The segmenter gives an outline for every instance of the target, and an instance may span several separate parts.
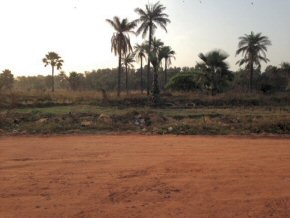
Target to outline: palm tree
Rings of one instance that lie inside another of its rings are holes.
[[[118,81],[117,94],[118,98],[120,96],[121,86],[121,60],[122,56],[126,54],[127,52],[132,51],[132,46],[131,46],[129,34],[131,33],[135,34],[132,30],[135,28],[136,24],[135,22],[129,22],[128,19],[123,19],[121,22],[120,18],[115,16],[113,20],[107,19],[106,21],[112,26],[115,31],[111,39],[111,51],[115,53],[114,54],[119,56],[118,75]]]
[[[132,53],[128,53],[130,54],[126,54],[122,59],[122,62],[125,67],[126,77],[126,92],[128,96],[128,67],[133,67],[133,63],[135,62],[134,58],[134,54]]]
[[[152,52],[156,54],[158,54],[163,46],[164,46],[164,42],[161,41],[161,39],[157,39],[155,36],[152,41],[152,46],[151,44],[152,48]],[[149,47],[149,42],[147,42],[148,44],[148,49]]]
[[[141,71],[140,80],[140,84],[141,94],[143,94],[143,59],[147,58],[146,57],[146,48],[145,44],[136,44],[134,48],[134,50],[135,48],[134,53],[136,57],[138,62],[140,59],[141,64],[140,71]]]
[[[46,57],[42,59],[42,63],[43,61],[45,68],[47,65],[51,65],[52,69],[52,92],[54,92],[54,69],[56,66],[58,71],[59,70],[61,69],[63,64],[63,60],[61,58],[57,53],[53,52],[47,52],[49,53],[44,56]]]
[[[149,34],[149,41],[148,39],[149,48],[147,53],[148,58],[147,73],[147,95],[151,94],[150,93],[150,81],[149,83],[150,77],[150,61],[151,63],[150,57],[152,38],[155,32],[156,32],[157,26],[159,26],[167,32],[166,25],[171,22],[168,18],[168,16],[164,11],[166,8],[158,2],[154,4],[148,4],[145,6],[145,10],[138,8],[135,9],[135,12],[140,16],[138,20],[135,21],[142,23],[141,24],[137,30],[137,34],[140,34],[142,31],[142,36],[144,39],[148,32]]]
[[[172,47],[168,46],[165,46],[161,48],[160,52],[162,56],[164,59],[165,64],[164,77],[164,83],[166,86],[167,82],[167,68],[171,63],[171,59],[174,58],[175,60],[175,51],[170,48]]]
[[[266,63],[270,60],[266,57],[267,47],[267,46],[271,45],[271,42],[267,36],[264,36],[260,33],[254,34],[256,33],[252,32],[249,35],[245,34],[244,36],[239,37],[238,51],[237,49],[236,54],[237,55],[242,54],[243,58],[236,63],[240,65],[240,66],[245,64],[247,69],[250,71],[250,91],[252,91],[253,85],[253,78],[254,66],[260,67],[261,66],[260,62],[262,61]]]
[[[196,68],[202,72],[203,74],[204,85],[210,90],[211,90],[211,94],[214,95],[215,91],[216,91],[220,92],[225,85],[227,80],[231,80],[232,78],[232,74],[229,70],[229,66],[225,61],[228,57],[229,56],[225,53],[219,50],[214,50],[205,54],[201,53],[200,52],[199,57],[203,62],[204,63],[199,63]]]

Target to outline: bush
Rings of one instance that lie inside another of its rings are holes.
[[[199,87],[195,79],[195,75],[194,72],[182,72],[184,73],[180,73],[172,78],[171,79],[166,87],[168,89],[174,90],[177,91],[191,91],[199,89]]]

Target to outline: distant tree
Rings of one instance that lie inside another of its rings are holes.
[[[205,88],[209,89],[210,90],[212,95],[213,95],[217,92],[221,92],[226,85],[227,81],[234,79],[232,74],[229,70],[229,66],[228,65],[225,61],[228,57],[228,55],[220,50],[214,50],[205,54],[201,53],[199,54],[199,58],[204,62],[197,65],[197,69],[198,69],[203,73],[204,83]]]
[[[75,72],[71,72],[69,75],[68,80],[70,87],[73,91],[80,90],[82,87],[83,82],[84,78],[83,74]]]
[[[50,52],[44,56],[46,57],[42,59],[43,62],[46,68],[47,65],[51,65],[52,69],[52,84],[51,82],[52,87],[50,88],[52,88],[52,92],[54,92],[54,68],[57,67],[57,70],[61,69],[63,64],[63,60],[61,58],[57,53],[53,52]]]
[[[141,62],[140,71],[140,86],[141,94],[143,94],[143,59],[147,58],[146,57],[146,45],[144,44],[136,44],[134,48],[134,53],[138,62],[139,61]]]
[[[134,58],[134,54],[132,53],[128,53],[130,54],[126,54],[122,59],[122,62],[125,68],[125,78],[126,78],[125,82],[126,92],[128,96],[128,69],[129,67],[133,67],[133,63],[135,62]]]
[[[172,47],[168,46],[165,46],[161,48],[160,52],[161,54],[164,59],[165,66],[164,71],[164,84],[167,84],[167,68],[171,63],[171,59],[174,58],[175,60],[175,51],[170,48]]]
[[[0,75],[0,90],[3,89],[3,90],[7,90],[11,91],[13,87],[14,80],[14,76],[13,75],[9,69],[5,69]]]
[[[61,71],[57,77],[58,84],[59,88],[63,89],[67,89],[69,85],[68,80],[68,78],[64,71]]]
[[[138,8],[135,9],[135,12],[139,15],[139,19],[136,21],[140,23],[139,29],[138,27],[137,34],[143,33],[142,34],[142,35],[144,39],[148,32],[149,37],[148,44],[149,48],[147,52],[148,61],[147,68],[147,95],[151,94],[150,93],[150,84],[149,86],[150,74],[151,52],[152,46],[151,48],[152,42],[152,38],[157,28],[157,26],[159,26],[167,32],[166,25],[171,22],[168,18],[168,16],[164,11],[166,8],[158,2],[154,4],[147,4],[145,8],[145,10]]]
[[[264,73],[262,74],[260,83],[261,89],[264,93],[266,93],[281,92],[286,91],[287,86],[289,81],[285,80],[285,75],[281,68],[279,68],[275,66],[270,65],[268,66],[267,66]]]
[[[121,86],[121,60],[122,56],[126,54],[128,52],[132,51],[129,34],[134,33],[133,30],[135,28],[136,24],[135,22],[129,22],[128,19],[123,19],[121,22],[120,18],[115,16],[113,20],[107,19],[106,21],[112,26],[115,31],[111,39],[111,51],[115,53],[114,54],[119,56],[118,76],[117,93],[118,98],[120,96]]]
[[[271,45],[271,42],[267,36],[264,36],[260,33],[256,34],[252,31],[249,35],[245,34],[244,36],[239,37],[238,51],[237,49],[236,54],[237,55],[242,54],[243,58],[236,63],[240,65],[240,66],[245,64],[247,69],[250,71],[250,91],[252,91],[253,85],[253,73],[255,69],[255,66],[259,68],[261,65],[260,61],[264,61],[266,63],[270,60],[266,57],[267,47],[267,46]]]

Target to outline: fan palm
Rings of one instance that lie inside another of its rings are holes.
[[[42,63],[43,61],[45,67],[49,65],[51,65],[52,69],[52,92],[54,92],[54,69],[56,66],[57,70],[61,69],[62,65],[63,65],[63,61],[59,55],[57,53],[53,52],[49,52],[49,53],[45,55],[46,56],[42,59]]]
[[[140,34],[142,31],[142,36],[144,39],[148,32],[149,37],[148,44],[149,44],[149,48],[147,53],[148,55],[147,76],[147,95],[149,95],[150,91],[149,81],[150,79],[150,65],[151,59],[150,57],[152,38],[155,32],[156,32],[157,26],[159,26],[167,32],[166,25],[171,22],[168,18],[168,16],[164,11],[166,8],[158,2],[154,4],[148,4],[145,6],[145,10],[138,8],[135,9],[135,12],[140,16],[138,20],[135,20],[140,23],[141,23],[138,29],[137,30],[137,34]]]
[[[219,50],[214,50],[205,54],[201,53],[199,54],[199,58],[204,62],[198,64],[197,67],[203,74],[204,76],[204,84],[207,88],[211,90],[211,93],[213,96],[215,91],[221,91],[227,80],[231,80],[232,78],[232,74],[229,70],[229,66],[225,61],[228,57],[229,56],[225,53]]]
[[[126,88],[126,92],[128,95],[128,69],[129,67],[133,67],[133,63],[135,62],[134,58],[134,54],[132,53],[128,53],[130,54],[126,54],[122,59],[122,62],[125,67],[125,71],[126,75],[125,73],[126,79],[125,84]]]
[[[131,46],[129,34],[131,33],[135,34],[132,30],[135,28],[136,24],[135,22],[129,22],[128,19],[123,19],[121,22],[120,18],[115,16],[113,20],[107,19],[106,21],[112,26],[115,31],[111,39],[111,51],[117,56],[118,54],[119,58],[118,73],[117,96],[120,96],[121,86],[121,60],[122,56],[126,54],[127,52],[132,51],[132,46]]]
[[[270,60],[266,57],[267,47],[267,46],[271,45],[271,42],[267,36],[264,36],[260,33],[254,34],[256,33],[252,32],[248,35],[246,34],[243,36],[239,37],[238,51],[237,49],[236,54],[237,55],[241,54],[244,57],[236,63],[240,65],[240,66],[245,64],[247,69],[250,71],[250,91],[252,91],[253,85],[253,77],[254,67],[256,66],[259,68],[261,65],[260,61],[262,61],[266,63]]]
[[[134,53],[137,59],[138,62],[140,60],[141,67],[140,68],[140,88],[142,95],[143,93],[143,59],[147,58],[146,57],[146,45],[144,44],[136,44],[134,47]]]

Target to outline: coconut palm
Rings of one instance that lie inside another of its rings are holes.
[[[123,19],[121,22],[120,18],[115,16],[113,20],[107,19],[106,21],[112,26],[115,31],[111,39],[111,51],[115,53],[114,54],[119,56],[118,75],[117,94],[118,98],[120,96],[121,86],[121,60],[122,56],[126,54],[128,52],[132,51],[132,46],[131,46],[129,34],[131,33],[135,34],[132,30],[135,28],[136,24],[135,22],[129,22],[128,19]]]
[[[126,77],[125,85],[126,87],[126,92],[128,96],[128,69],[129,67],[133,67],[133,63],[135,62],[134,58],[134,54],[133,53],[129,53],[125,55],[122,59],[122,63],[125,67]]]
[[[134,47],[134,53],[137,59],[138,62],[139,60],[141,65],[140,70],[140,74],[141,72],[140,79],[140,86],[141,94],[143,94],[143,59],[147,58],[146,57],[146,48],[145,44],[136,44]]]
[[[149,48],[147,53],[148,58],[147,73],[147,95],[149,95],[150,91],[149,81],[150,77],[150,61],[151,63],[150,57],[152,38],[155,32],[156,32],[157,26],[159,26],[167,32],[166,25],[171,22],[168,18],[168,16],[164,11],[166,8],[158,2],[154,4],[148,4],[145,6],[145,10],[138,8],[135,9],[135,12],[140,16],[138,20],[135,20],[140,23],[141,23],[137,31],[137,34],[140,34],[142,31],[142,36],[144,39],[148,32],[149,37],[148,44],[149,44]]]
[[[168,83],[167,82],[167,68],[171,63],[171,59],[174,58],[175,60],[175,51],[170,48],[172,47],[168,46],[165,46],[161,48],[160,53],[161,55],[164,59],[165,66],[164,71],[164,84]]]
[[[210,90],[213,96],[216,91],[220,92],[223,89],[226,84],[227,80],[231,80],[232,78],[232,74],[229,70],[229,66],[225,61],[228,57],[228,55],[222,51],[220,50],[214,50],[205,54],[201,53],[200,52],[199,57],[203,62],[204,63],[199,63],[196,68],[202,72],[203,74],[203,82],[205,87]]]
[[[42,63],[43,62],[45,67],[49,65],[51,65],[52,69],[52,92],[54,92],[54,69],[56,66],[57,70],[59,70],[61,69],[63,64],[63,60],[61,58],[57,53],[53,52],[47,52],[49,53],[44,56],[46,57],[42,59]]]
[[[244,57],[236,63],[240,65],[240,66],[245,64],[247,69],[250,71],[250,91],[252,91],[253,85],[253,76],[254,68],[255,66],[259,68],[260,68],[261,64],[260,62],[262,61],[266,63],[270,60],[266,57],[267,47],[267,46],[271,45],[271,42],[267,36],[264,36],[260,33],[254,34],[256,33],[252,32],[248,35],[246,34],[243,36],[239,37],[238,51],[237,49],[236,54],[237,55],[241,54]]]

